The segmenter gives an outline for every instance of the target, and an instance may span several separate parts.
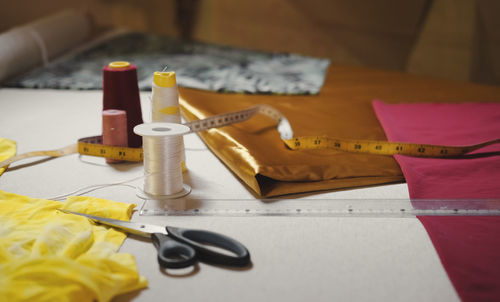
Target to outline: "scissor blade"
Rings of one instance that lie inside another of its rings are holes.
[[[150,238],[152,233],[157,233],[168,234],[168,233],[165,227],[153,225],[134,222],[131,222],[102,217],[65,210],[59,209],[61,211],[67,213],[74,214],[86,217],[95,221],[102,224],[118,228],[129,233],[145,237]]]

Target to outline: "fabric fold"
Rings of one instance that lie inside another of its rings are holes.
[[[427,231],[434,245],[442,263],[452,283],[463,301],[500,301],[500,217],[474,216],[449,216],[437,217],[431,216],[418,217]],[[376,99],[372,105],[390,141],[400,141],[427,144],[454,145],[458,146],[478,143],[498,138],[500,134],[500,103],[422,104],[387,104]],[[471,155],[461,158],[447,159],[418,158],[398,155],[394,156],[401,167],[408,184],[411,199],[500,199],[500,143],[474,151]]]
[[[210,116],[249,108],[259,104],[266,104],[275,108],[285,115],[291,124],[296,136],[325,135],[338,138],[359,139],[386,140],[386,136],[373,110],[371,101],[375,97],[383,99],[389,103],[397,103],[403,100],[410,103],[432,100],[447,103],[468,100],[499,101],[500,88],[425,78],[395,72],[335,65],[330,67],[324,84],[319,94],[306,96],[224,94],[179,87],[179,94],[183,117],[188,121],[204,118]],[[362,154],[353,154],[324,150],[297,152],[287,150],[274,127],[259,117],[246,122],[198,133],[209,149],[259,197],[269,197],[286,194],[363,187],[404,181],[403,173],[394,158]],[[303,169],[304,164],[312,168]]]
[[[116,219],[129,220],[135,205],[111,201],[97,198],[78,196],[68,198],[65,203],[19,195],[0,190],[0,295],[8,301],[109,301],[116,295],[147,287],[147,280],[139,275],[133,255],[117,252],[126,237],[125,233],[91,222],[85,217],[61,212],[56,209],[63,209]]]
[[[215,155],[220,159],[259,196],[264,197],[331,189],[341,189],[403,181],[401,171],[393,158],[387,157],[381,158],[375,155],[346,153],[330,150],[310,150],[298,152],[291,150],[286,147],[274,125],[262,117],[255,117],[243,123],[200,132],[200,136]],[[374,113],[361,106],[363,112],[352,113],[347,120],[342,113],[347,110],[352,111],[345,102],[328,101],[328,96],[281,96],[220,94],[184,88],[179,90],[183,116],[188,121],[201,119],[218,114],[247,109],[259,104],[266,104],[275,108],[287,117],[296,135],[328,135],[336,137],[356,137],[370,139],[384,139],[384,135],[380,127],[366,127],[365,122],[377,124]]]

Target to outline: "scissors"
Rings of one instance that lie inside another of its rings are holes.
[[[236,267],[242,267],[247,266],[250,262],[250,255],[246,247],[239,242],[227,236],[217,233],[204,230],[197,230],[173,227],[169,226],[160,226],[112,219],[59,209],[60,211],[71,214],[81,215],[101,224],[118,228],[126,232],[144,237],[151,238],[158,252],[158,261],[161,267],[166,268],[184,268],[195,264],[198,260],[209,263],[214,264]],[[211,246],[221,249],[231,253],[222,253],[209,248]]]

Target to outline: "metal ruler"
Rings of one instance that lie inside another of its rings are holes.
[[[140,215],[151,216],[156,215],[179,216],[234,216],[238,217],[247,216],[283,216],[306,217],[392,217],[399,218],[421,216],[500,216],[500,199],[416,199],[412,200],[406,199],[196,199],[182,198],[173,200],[145,200],[140,210]]]

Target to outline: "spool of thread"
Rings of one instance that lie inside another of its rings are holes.
[[[109,109],[107,110],[103,110],[102,115],[102,141],[104,145],[119,146],[128,146],[127,123],[127,116],[124,110]],[[122,161],[110,159],[106,159],[106,163],[117,163]]]
[[[143,137],[143,149],[144,171],[145,174],[143,190],[139,190],[138,194],[141,198],[148,199],[168,199],[181,197],[189,194],[191,188],[183,183],[182,171],[180,163],[181,159],[181,151],[182,135],[188,133],[190,129],[185,125],[173,123],[150,123],[138,125],[134,128],[134,132]]]
[[[112,109],[117,109],[126,111],[127,121],[127,132],[128,146],[137,148],[142,146],[142,138],[132,131],[135,126],[143,123],[140,101],[136,67],[128,62],[121,62],[113,62],[108,65],[103,67],[103,110]]]
[[[181,123],[181,119],[178,95],[178,88],[176,82],[176,76],[175,72],[160,72],[158,71],[153,73],[152,94],[152,122]],[[183,138],[181,138],[182,142],[181,146],[182,150],[181,166],[183,171],[187,171],[186,164],[185,150],[184,145]]]

